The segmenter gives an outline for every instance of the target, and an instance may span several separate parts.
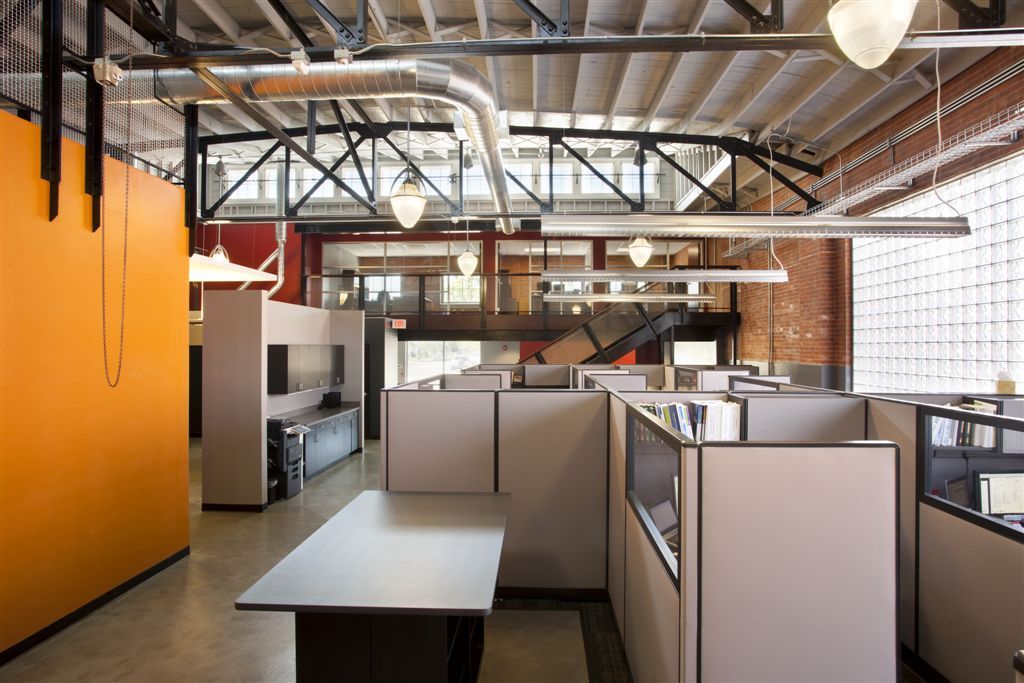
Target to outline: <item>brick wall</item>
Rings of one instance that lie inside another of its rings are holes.
[[[851,362],[851,244],[849,240],[777,240],[776,254],[789,273],[790,283],[773,286],[774,314],[774,361],[790,363],[849,366]],[[742,318],[739,341],[740,359],[751,362],[767,362],[770,355],[768,341],[768,285],[747,284],[739,286],[739,308]],[[941,119],[944,139],[1024,100],[1024,82],[1017,76]],[[847,189],[868,180],[891,166],[934,146],[937,141],[936,127],[932,124],[844,175],[843,184]],[[942,86],[942,101],[946,104],[1024,58],[1024,47],[998,49]],[[936,101],[934,91],[839,152],[847,163],[935,110]],[[1024,149],[1024,138],[1010,145],[980,148],[965,157],[941,168],[937,176],[940,183]],[[889,192],[853,208],[850,215],[863,215],[931,186],[931,174],[916,179],[909,190]],[[744,259],[732,260],[712,257],[712,263],[738,264],[746,268],[767,268],[769,256],[764,252],[753,252]],[[815,191],[818,199],[823,201],[839,193],[838,179]],[[794,193],[776,184],[776,206],[791,198]],[[752,205],[755,211],[769,211],[770,199],[767,195]],[[838,157],[833,157],[824,164],[826,175],[838,168]],[[719,255],[728,248],[725,240],[716,240],[715,253]],[[806,190],[816,178],[809,176],[796,181]],[[805,203],[800,201],[788,207],[787,211],[804,211]]]

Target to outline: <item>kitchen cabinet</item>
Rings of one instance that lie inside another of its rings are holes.
[[[305,437],[305,477],[310,478],[346,457],[359,448],[359,436],[358,432],[359,410],[351,410],[344,413],[324,418],[308,425],[311,430]]]
[[[267,394],[286,394],[320,388],[325,389],[344,382],[344,345],[279,345],[273,344],[267,346]]]

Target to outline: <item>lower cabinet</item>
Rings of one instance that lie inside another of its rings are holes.
[[[305,477],[308,478],[317,474],[359,449],[358,420],[358,411],[354,411],[310,425],[311,431],[305,435]]]

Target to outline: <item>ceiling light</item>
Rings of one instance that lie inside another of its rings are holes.
[[[349,293],[341,290],[338,294],[338,306],[344,306],[348,299]]]
[[[574,315],[578,315],[581,313],[582,309],[580,305],[578,304],[574,304],[571,308],[572,314]]]
[[[226,249],[219,242],[211,251],[209,255],[209,259],[223,263],[230,263],[230,259]]]
[[[396,179],[397,183],[404,175],[404,178],[392,192],[390,198],[391,207],[396,218],[405,229],[414,227],[424,212],[426,200],[417,178],[405,168]]]
[[[567,303],[571,302],[590,303],[714,303],[717,298],[713,295],[702,295],[655,293],[610,293],[608,294],[546,294],[542,297],[545,302],[558,303]]]
[[[647,238],[640,236],[634,239],[629,245],[628,250],[631,259],[635,266],[642,268],[649,260],[653,252],[653,245]]]
[[[227,171],[224,163],[222,159],[218,159],[215,165],[214,174],[219,177],[223,177],[227,175]]]
[[[862,69],[873,69],[881,66],[898,46],[903,38],[913,16],[917,0],[839,0],[828,10],[827,21],[838,45],[846,56]]]
[[[292,65],[299,74],[306,75],[310,72],[311,60],[303,48],[290,53],[290,58]]]
[[[458,266],[463,275],[467,277],[471,276],[475,270],[478,263],[478,259],[468,247],[457,259]]]
[[[641,147],[637,146],[632,161],[632,165],[636,167],[641,167],[647,163],[646,157],[644,151]]]
[[[193,253],[189,260],[189,282],[253,282],[257,281],[274,282],[278,279],[276,275],[215,258],[211,257]]]
[[[469,169],[473,168],[474,164],[471,153],[467,151],[464,156],[463,165],[464,169]]]
[[[637,282],[666,282],[737,283],[788,283],[788,273],[785,269],[765,270],[717,269],[709,270],[695,269],[673,270],[662,270],[647,269],[629,271],[577,270],[545,271],[540,274],[542,281]]]
[[[831,238],[892,236],[897,237],[958,237],[971,234],[967,218],[894,218],[815,215],[811,216],[752,214],[696,214],[547,215],[542,217],[542,234],[547,236],[630,237],[638,236],[663,237]]]

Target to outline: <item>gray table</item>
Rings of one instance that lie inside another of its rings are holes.
[[[475,681],[483,646],[483,617],[491,612],[509,505],[508,493],[410,493],[365,491],[334,516],[235,601],[236,609],[296,612],[296,667],[298,680],[393,681]]]

